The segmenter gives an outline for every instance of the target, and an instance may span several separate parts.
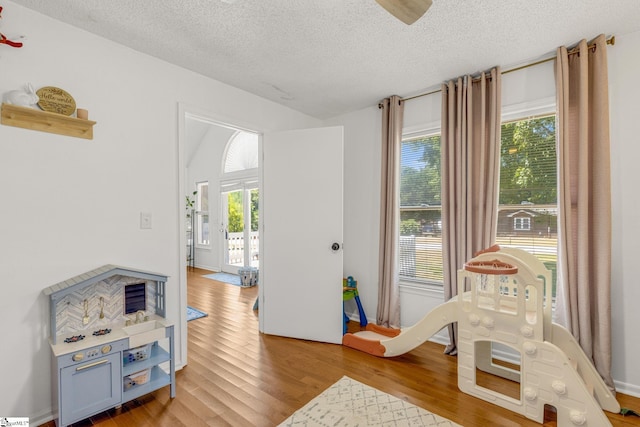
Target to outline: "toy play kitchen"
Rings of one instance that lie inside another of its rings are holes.
[[[175,396],[174,326],[165,319],[165,287],[167,279],[164,275],[111,265],[107,265],[46,288],[43,292],[50,300],[50,343],[52,351],[53,391],[54,406],[57,410],[57,426],[66,426],[122,404],[163,387],[170,386],[170,397]]]

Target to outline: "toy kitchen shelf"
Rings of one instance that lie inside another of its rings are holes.
[[[165,349],[157,341],[150,344],[132,349],[125,350],[123,353],[123,368],[122,372],[123,394],[122,403],[127,402],[165,386],[171,384],[171,376],[161,369],[160,364],[171,361],[172,358],[170,352]],[[167,336],[172,335],[172,331],[168,331]],[[131,354],[135,354],[134,358]]]
[[[32,108],[24,107],[3,103],[1,109],[1,117],[0,124],[51,133],[81,138],[88,139],[93,139],[93,126],[97,123],[94,121],[75,118],[55,113],[38,110]]]

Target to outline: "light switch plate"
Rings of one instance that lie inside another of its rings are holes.
[[[151,229],[152,227],[152,214],[149,212],[141,212],[140,215],[140,228],[143,229]]]

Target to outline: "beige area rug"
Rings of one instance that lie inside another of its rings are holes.
[[[416,426],[461,427],[453,422],[414,405],[345,376],[337,382],[281,423],[279,427],[363,427],[376,426],[393,427]]]

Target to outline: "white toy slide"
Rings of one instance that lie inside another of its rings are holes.
[[[411,328],[398,330],[369,325],[365,331],[344,335],[342,344],[377,356],[388,357],[397,356],[416,348],[449,323],[458,322],[458,385],[461,391],[518,413],[540,423],[544,422],[544,407],[548,405],[556,408],[558,426],[612,426],[602,409],[615,413],[620,413],[620,406],[574,338],[564,327],[551,322],[551,300],[545,296],[551,295],[551,274],[535,256],[521,250],[496,246],[470,260],[458,273],[458,286],[466,286],[470,291],[459,292],[459,296],[437,307]],[[475,374],[479,370],[520,383],[519,397],[515,398],[478,385]],[[520,369],[512,369],[493,363],[492,347],[496,343],[520,355]]]
[[[458,308],[456,299],[452,299],[447,302],[436,307],[413,326],[402,330],[385,328],[372,324],[368,324],[365,331],[344,334],[342,344],[380,357],[392,357],[407,353],[425,342],[442,328],[453,322],[457,321]]]

